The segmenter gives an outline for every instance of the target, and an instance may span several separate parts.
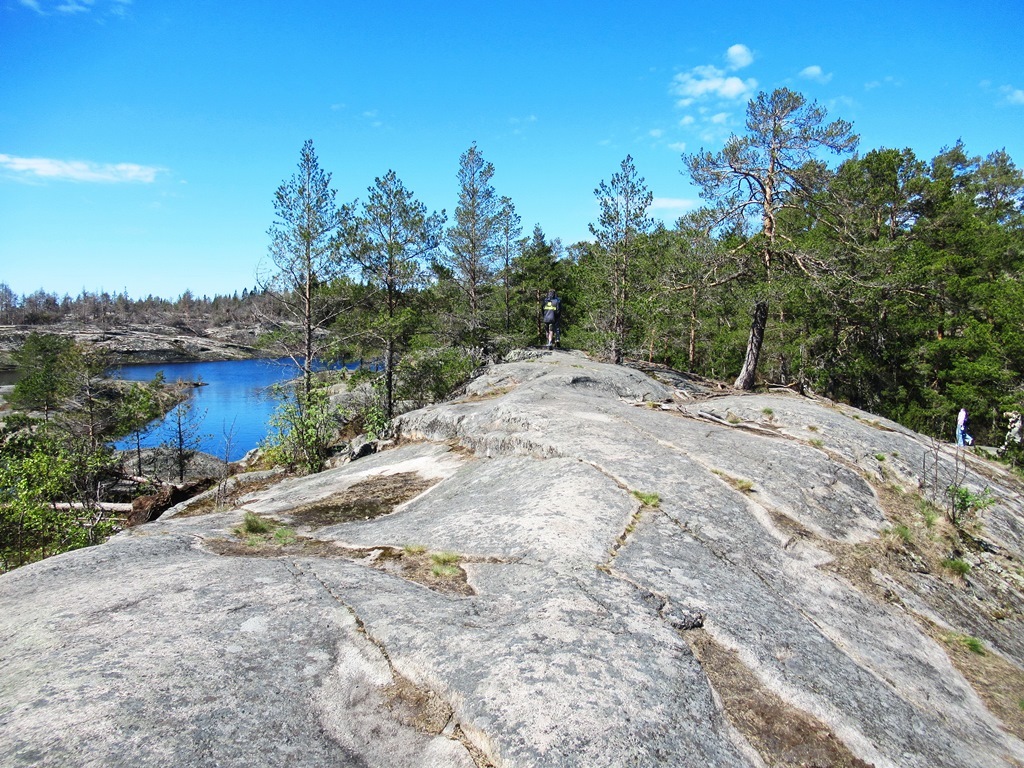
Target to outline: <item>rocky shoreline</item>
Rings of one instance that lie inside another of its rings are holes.
[[[255,345],[261,330],[258,326],[197,327],[180,323],[172,325],[142,325],[134,324],[103,326],[62,323],[50,325],[16,325],[0,326],[0,371],[14,369],[13,354],[31,333],[46,333],[70,337],[77,342],[106,351],[120,364],[162,363],[248,359],[261,356],[262,352]]]

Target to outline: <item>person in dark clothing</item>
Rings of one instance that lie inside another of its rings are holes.
[[[542,305],[543,321],[545,325],[547,338],[547,347],[549,350],[560,341],[560,331],[559,327],[560,311],[560,300],[556,294],[555,290],[550,289]]]

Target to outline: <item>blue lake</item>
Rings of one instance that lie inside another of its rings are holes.
[[[273,385],[297,378],[302,372],[289,358],[279,360],[242,360],[184,363],[167,363],[123,366],[111,371],[111,375],[130,381],[151,381],[161,370],[167,381],[203,382],[204,386],[193,388],[193,412],[200,423],[201,450],[219,458],[224,458],[227,433],[232,435],[229,459],[234,461],[259,444],[267,434],[267,424],[276,404],[270,392]],[[143,447],[155,447],[170,439],[166,419],[150,430],[143,440]],[[122,449],[131,447],[126,440],[114,445]]]

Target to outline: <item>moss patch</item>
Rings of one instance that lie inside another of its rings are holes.
[[[762,685],[754,673],[742,664],[735,653],[721,646],[703,630],[695,630],[683,634],[722,701],[725,715],[770,766],[788,767],[809,766],[829,766],[833,768],[871,768],[869,764],[854,756],[826,725],[811,715],[792,706]]]
[[[451,552],[430,553],[426,548],[414,545],[401,548],[388,546],[364,548],[345,547],[332,542],[296,535],[293,530],[274,520],[249,514],[246,519],[257,518],[267,527],[263,533],[250,532],[251,525],[242,525],[235,530],[233,538],[212,538],[204,541],[204,547],[209,551],[222,556],[277,558],[285,557],[308,558],[341,558],[412,581],[444,594],[466,596],[475,594],[461,564],[465,562],[493,562],[493,559],[465,557]]]
[[[392,682],[381,689],[385,704],[398,721],[424,734],[437,735],[441,733],[451,719],[453,711],[449,704],[431,691],[419,687],[403,676],[396,673]]]
[[[289,511],[288,515],[298,524],[305,524],[314,529],[348,522],[372,519],[390,513],[399,505],[415,497],[437,483],[437,479],[427,479],[414,472],[373,476],[355,484],[337,495]]]

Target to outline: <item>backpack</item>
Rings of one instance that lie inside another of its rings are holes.
[[[543,321],[546,323],[551,323],[555,322],[555,317],[559,307],[558,300],[556,297],[551,299],[547,299],[543,307]]]

